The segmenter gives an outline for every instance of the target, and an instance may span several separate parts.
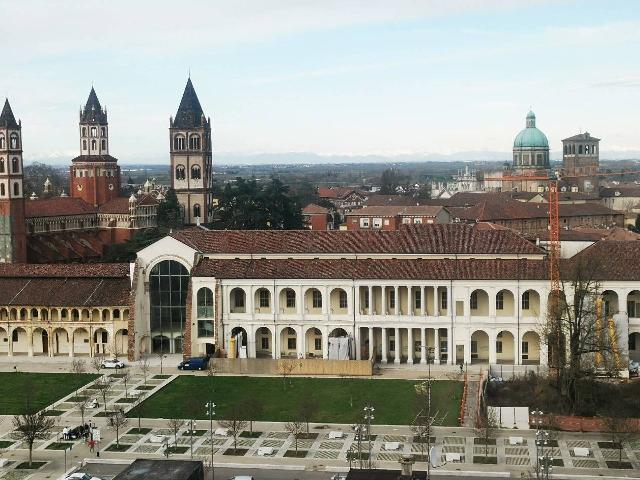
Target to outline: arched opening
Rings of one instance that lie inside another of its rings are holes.
[[[197,297],[197,314],[198,318],[213,318],[213,291],[207,287],[203,287],[198,290]]]
[[[521,307],[522,315],[525,316],[537,317],[540,313],[540,296],[538,292],[530,289],[522,293],[521,298]]]
[[[196,218],[200,218],[201,216],[201,208],[199,204],[194,204],[193,207],[193,217]]]
[[[8,335],[7,330],[2,327],[0,327],[0,353],[4,354],[8,354],[9,350],[8,346],[9,344],[8,340]]]
[[[184,165],[177,165],[175,169],[175,176],[176,180],[184,180],[185,178],[185,170],[186,172]]]
[[[496,297],[495,303],[496,311],[496,316],[501,317],[510,316],[514,316],[514,297],[512,292],[508,290],[504,289],[497,292]]]
[[[319,329],[314,327],[307,330],[305,336],[305,345],[306,343],[305,352],[307,357],[312,358],[322,358],[323,354],[322,345],[322,334]]]
[[[246,313],[246,296],[245,291],[241,288],[233,288],[230,293],[230,313]]]
[[[174,138],[174,150],[184,150],[185,148],[185,137],[182,135],[176,135]]]
[[[471,354],[471,359],[472,363],[488,363],[489,357],[489,337],[487,333],[483,331],[479,330],[473,333],[471,337],[471,346],[470,350]]]
[[[73,342],[73,350],[75,355],[89,355],[90,351],[89,333],[86,329],[82,328],[78,328],[74,330],[72,342]]]
[[[640,318],[640,290],[633,290],[628,294],[627,299],[627,313],[630,318]]]
[[[470,296],[470,316],[489,316],[489,298],[487,292],[481,289],[477,289],[472,292]]]
[[[273,355],[273,346],[272,335],[270,329],[266,327],[259,327],[256,332],[256,357],[266,357],[271,358]]]
[[[2,135],[0,135],[0,150],[5,149],[6,147],[6,141],[4,136]]]
[[[347,293],[344,289],[340,288],[336,288],[331,291],[330,297],[331,313],[336,314],[343,315],[348,313],[348,297]]]
[[[19,139],[17,134],[16,133],[12,133],[10,136],[10,148],[13,149],[18,149],[19,147]]]
[[[6,197],[6,188],[4,183],[0,184],[0,196],[4,197],[5,195]]]
[[[619,312],[619,306],[618,297],[617,293],[611,290],[606,290],[601,293],[602,303],[602,313],[604,314],[604,318],[609,319],[614,315]]]
[[[281,330],[280,338],[281,352],[281,357],[290,357],[296,358],[298,354],[297,353],[298,343],[297,335],[296,330],[290,327],[287,327]]]
[[[280,313],[285,314],[296,314],[296,293],[293,289],[289,288],[285,288],[280,291],[279,297]]]
[[[354,358],[352,340],[346,330],[342,328],[336,328],[331,330],[328,336],[328,347],[327,358],[334,360],[347,360],[351,358]]]
[[[521,350],[522,362],[524,364],[540,364],[540,338],[539,334],[533,331],[528,331],[523,335],[522,340]]]
[[[510,332],[505,330],[498,333],[496,337],[496,362],[500,364],[514,364],[516,357],[514,335]]]
[[[111,352],[115,357],[120,355],[127,356],[128,354],[128,329],[120,329],[116,331],[114,340],[113,345],[115,350]]]
[[[4,158],[0,158],[0,173],[5,173],[5,162]]]
[[[93,309],[91,312],[91,321],[96,322],[100,322],[101,318],[101,311],[98,309]]]
[[[193,165],[191,168],[191,179],[193,179],[197,180],[201,179],[201,169],[199,165]]]
[[[305,293],[305,313],[312,314],[322,314],[322,309],[323,301],[322,294],[319,289],[315,288],[308,288]]]
[[[200,139],[199,135],[190,135],[189,140],[189,149],[192,150],[200,150]]]
[[[229,352],[233,354],[233,358],[248,358],[248,350],[247,352],[248,338],[247,331],[242,327],[234,327],[231,332],[231,339],[228,346]]]
[[[105,354],[109,353],[109,336],[107,331],[103,328],[98,328],[93,332],[94,352],[96,354]]]
[[[0,308],[0,322],[7,321],[9,321],[9,310],[6,308]]]
[[[19,197],[20,195],[20,186],[19,182],[14,182],[13,187],[13,194],[15,197]]]
[[[12,159],[12,173],[19,173],[20,169],[19,166],[19,162],[18,158],[14,157]]]
[[[42,328],[35,328],[32,333],[32,337],[33,355],[48,355],[49,351],[49,339],[48,332]]]
[[[29,339],[27,333],[25,329],[21,327],[17,327],[12,330],[13,354],[24,354],[28,353],[29,347]]]
[[[255,313],[271,313],[271,293],[268,289],[264,288],[259,288],[255,293],[254,303],[255,307]]]
[[[65,329],[61,328],[56,328],[52,333],[52,349],[54,355],[68,355],[69,351],[69,337],[68,333]]]
[[[182,349],[182,337],[184,330],[186,314],[186,303],[189,280],[189,272],[181,263],[171,260],[166,260],[158,263],[151,270],[149,277],[150,308],[151,312],[150,330],[152,339],[152,348],[154,353],[180,353]],[[176,349],[176,344],[174,340],[179,338],[180,348]]]

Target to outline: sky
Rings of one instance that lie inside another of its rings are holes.
[[[585,130],[602,139],[602,152],[640,152],[640,61],[640,3],[635,0],[555,0],[362,0],[96,1],[0,0],[2,49],[0,95],[8,96],[16,116],[22,120],[25,160],[66,161],[79,153],[78,110],[85,103],[92,84],[109,113],[110,153],[125,163],[168,163],[168,117],[175,115],[189,72],[205,112],[213,121],[214,157],[304,152],[326,155],[367,155],[456,154],[467,152],[509,152],[530,107],[536,112],[539,128],[548,135],[552,151],[560,151],[561,139]]]

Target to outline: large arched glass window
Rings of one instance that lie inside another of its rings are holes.
[[[175,176],[176,180],[184,180],[185,178],[185,169],[184,165],[177,165],[175,171]]]
[[[189,149],[192,150],[200,150],[200,137],[197,135],[191,135],[189,138]]]
[[[150,321],[150,330],[152,342],[152,351],[166,353],[182,353],[182,339],[184,330],[186,311],[186,301],[189,278],[189,272],[183,265],[178,262],[170,260],[165,260],[155,265],[150,272],[149,283],[151,316]]]
[[[205,287],[198,290],[197,299],[197,314],[199,318],[213,318],[213,293],[211,289]]]
[[[193,165],[191,168],[191,178],[194,179],[201,179],[201,169],[199,165]]]
[[[184,150],[185,148],[185,137],[181,135],[177,135],[174,139],[174,150]]]

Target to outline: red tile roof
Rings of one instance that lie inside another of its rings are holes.
[[[191,228],[173,233],[172,237],[205,254],[318,254],[322,253],[351,254],[532,254],[543,254],[540,249],[512,230],[496,230],[478,229],[471,225],[457,224],[426,224],[424,225],[407,225],[395,231],[322,231],[304,230],[282,231],[271,230],[237,231],[211,231],[198,228]]]
[[[70,307],[85,306],[89,307],[100,306],[128,306],[130,290],[129,264],[0,264],[0,305],[15,306],[59,306]]]
[[[384,206],[369,206],[358,209],[346,214],[347,217],[352,216],[359,216],[369,217],[378,216],[382,217],[405,216],[419,216],[436,217],[445,208],[441,206],[422,205],[400,206],[386,205]]]
[[[117,162],[116,158],[110,155],[81,155],[72,159],[72,163],[80,163],[95,162],[100,163],[107,162],[112,163]]]
[[[369,207],[373,206],[396,205],[414,205],[423,203],[410,197],[401,195],[391,195],[377,194],[369,195],[363,205]]]
[[[302,211],[303,216],[304,215],[319,215],[328,214],[330,210],[324,207],[311,203],[306,206]]]
[[[581,264],[591,266],[597,279],[604,280],[633,281],[635,282],[640,281],[640,241],[624,241],[607,240],[600,241],[583,250],[571,259],[573,266]]]
[[[129,199],[126,197],[117,197],[110,200],[104,204],[98,207],[98,213],[107,214],[129,214]]]
[[[318,196],[321,198],[331,198],[335,199],[340,198],[344,198],[354,192],[364,195],[355,188],[347,187],[318,187]]]
[[[48,199],[28,200],[25,201],[25,214],[27,218],[40,217],[62,216],[81,215],[91,214],[96,212],[95,208],[81,199],[68,197],[57,197]]]

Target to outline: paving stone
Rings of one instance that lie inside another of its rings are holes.
[[[585,440],[568,440],[566,443],[568,448],[572,449],[577,447],[580,448],[591,448],[591,444],[589,441]]]
[[[406,436],[398,435],[384,435],[382,439],[385,442],[404,442],[408,441]]]
[[[511,457],[507,456],[505,461],[506,465],[521,466],[530,465],[531,463],[529,458],[527,457]]]
[[[134,449],[135,452],[146,453],[153,453],[157,452],[160,447],[153,445],[140,445]]]
[[[276,448],[281,448],[284,444],[284,442],[280,440],[263,440],[260,446]]]
[[[341,450],[345,443],[341,442],[331,442],[327,441],[325,442],[321,442],[319,448],[323,450]]]
[[[401,459],[402,453],[390,452],[380,452],[377,456],[377,460],[382,461],[386,461],[397,462]]]
[[[444,445],[442,449],[443,454],[444,453],[459,453],[464,454],[465,452],[465,447],[461,445]]]
[[[474,446],[473,451],[474,455],[480,455],[484,456],[485,454],[485,447],[483,446]],[[497,447],[493,446],[488,446],[486,450],[489,456],[496,456],[497,454]]]
[[[594,469],[599,468],[599,464],[597,460],[583,459],[579,459],[573,458],[575,459],[572,459],[573,466],[576,468],[592,468]]]
[[[620,454],[619,450],[609,449],[601,449],[602,455],[606,460],[619,460],[620,456]],[[624,460],[628,459],[628,457],[625,451],[623,449],[622,454],[622,459]]]
[[[289,433],[287,432],[269,432],[267,436],[268,438],[272,438],[285,439],[289,438]]]
[[[467,442],[464,441],[467,440],[463,437],[444,437],[443,442],[446,446],[446,444],[450,444],[455,445],[455,444],[459,445],[463,445]]]
[[[528,448],[526,447],[505,447],[505,455],[510,456],[528,456],[530,452]]]
[[[339,451],[331,450],[319,450],[314,453],[313,458],[330,459],[338,459],[340,453]]]

